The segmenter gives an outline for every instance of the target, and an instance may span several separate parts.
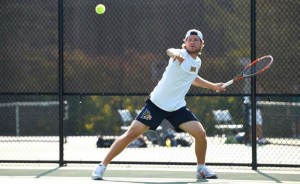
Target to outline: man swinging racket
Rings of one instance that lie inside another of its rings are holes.
[[[113,158],[114,158],[124,150],[130,142],[134,140],[140,135],[149,129],[154,130],[161,124],[164,119],[168,120],[174,127],[177,132],[185,131],[195,138],[195,152],[197,160],[197,165],[196,178],[217,178],[217,175],[205,165],[206,150],[207,146],[206,133],[202,125],[196,117],[186,106],[185,96],[192,85],[199,87],[211,89],[215,91],[223,91],[222,83],[212,83],[198,76],[198,72],[201,66],[201,60],[199,57],[204,46],[203,34],[199,30],[192,29],[187,32],[181,49],[176,49],[172,48],[167,50],[167,53],[170,58],[168,65],[161,79],[150,95],[149,99],[146,100],[145,105],[126,132],[118,138],[115,141],[111,146],[109,151],[100,164],[96,166],[92,173],[92,178],[96,180],[101,180],[106,168]]]

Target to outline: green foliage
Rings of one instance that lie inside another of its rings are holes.
[[[67,99],[70,105],[70,119],[66,123],[69,125],[67,129],[68,134],[92,135],[96,135],[100,134],[105,135],[120,135],[121,131],[122,122],[117,111],[119,109],[127,109],[130,111],[133,118],[136,116],[135,110],[140,110],[144,105],[146,97],[142,96],[87,96],[79,97],[69,96],[65,98]],[[212,114],[212,110],[223,109],[229,109],[236,122],[243,122],[241,115],[242,114],[241,110],[242,100],[236,97],[216,97],[194,96],[186,97],[187,106],[198,118],[205,128],[208,135],[215,135],[216,131],[214,127],[216,123]]]
[[[209,135],[214,135],[217,133],[215,128],[214,127],[217,122],[214,119],[212,112],[212,110],[225,109],[229,109],[230,112],[235,122],[243,122],[243,117],[240,115],[243,113],[241,107],[243,103],[242,102],[242,98],[238,97],[214,97],[202,96],[199,96],[195,97],[188,97],[186,98],[188,107],[198,118],[203,125],[206,130],[208,136]]]
[[[141,97],[112,96],[85,96],[79,97],[69,96],[65,99],[70,103],[69,118],[70,118],[67,123],[69,125],[67,129],[68,134],[91,135],[99,135],[97,134],[106,135],[120,135],[121,131],[122,122],[120,117],[117,111],[119,109],[129,109],[134,119],[135,113],[135,109],[142,108],[144,99]]]
[[[235,136],[227,136],[226,139],[225,144],[237,144],[238,143]]]

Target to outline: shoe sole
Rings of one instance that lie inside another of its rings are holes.
[[[197,179],[217,179],[219,178],[215,175],[213,176],[207,177],[197,176]]]
[[[210,177],[206,177],[206,179],[218,179],[218,177],[216,176],[212,176]]]
[[[101,178],[92,176],[90,177],[94,180],[103,180],[103,178]]]

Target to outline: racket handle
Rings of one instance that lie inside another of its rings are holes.
[[[233,79],[223,84],[222,87],[223,89],[232,84],[233,84]],[[216,92],[220,92],[218,89]]]
[[[233,79],[223,84],[222,88],[225,88],[230,85],[233,84]]]

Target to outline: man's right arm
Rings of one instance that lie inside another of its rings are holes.
[[[178,53],[177,49],[171,48],[166,51],[168,56],[172,58],[174,60],[172,61],[178,60],[180,64],[186,59]]]

